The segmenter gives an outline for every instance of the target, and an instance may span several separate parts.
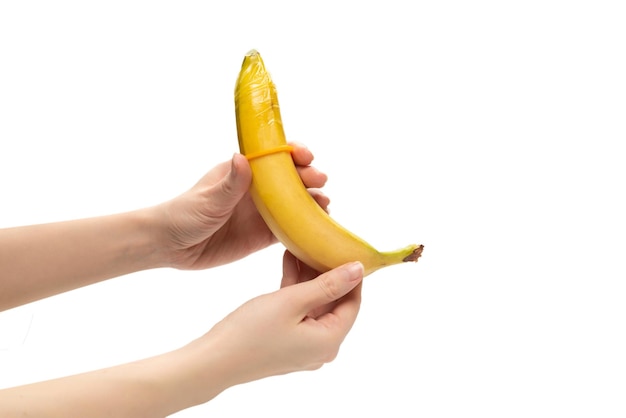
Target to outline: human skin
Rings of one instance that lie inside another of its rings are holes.
[[[30,416],[45,417],[87,416],[92,417],[164,417],[184,409],[207,402],[229,387],[271,376],[303,370],[314,370],[334,359],[340,346],[356,319],[360,304],[360,284],[363,277],[363,267],[359,262],[350,263],[313,278],[318,274],[302,264],[286,251],[283,262],[283,278],[280,290],[250,300],[219,322],[206,334],[177,350],[143,360],[77,375],[21,386],[0,391],[0,417]]]
[[[270,376],[300,370],[313,370],[333,359],[358,314],[363,266],[359,263],[350,263],[321,275],[286,252],[283,259],[283,276],[280,290],[250,300],[217,324],[206,334],[177,350],[134,362],[48,381],[0,390],[0,417],[29,416],[47,417],[66,416],[160,417],[208,401],[229,387]],[[232,262],[277,242],[256,210],[248,193],[251,174],[246,158],[236,153],[231,160],[217,165],[189,190],[174,199],[153,207],[101,217],[46,224],[0,229],[0,311],[45,297],[136,271],[165,267],[181,269],[204,269]],[[311,166],[313,154],[302,145],[294,144],[292,156],[304,183],[325,210],[330,200],[318,190],[326,181],[326,176]]]
[[[275,238],[260,217],[247,191],[251,180],[250,168],[245,157],[236,153],[231,161],[222,163],[213,168],[189,190],[173,199],[156,206],[113,215],[45,224],[0,229],[0,311],[66,291],[137,271],[163,267],[182,269],[203,269],[225,264],[237,260],[276,242]],[[313,155],[306,147],[294,143],[293,157],[304,183],[321,206],[325,208],[330,200],[318,190],[326,183],[326,176],[311,166]]]

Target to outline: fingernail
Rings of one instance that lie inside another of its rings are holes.
[[[349,273],[349,281],[355,281],[361,279],[364,273],[364,267],[362,263],[358,262],[354,262],[349,264],[348,263],[347,270]]]

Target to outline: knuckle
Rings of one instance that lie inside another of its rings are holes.
[[[323,275],[318,282],[319,287],[326,296],[330,301],[334,301],[340,297],[340,287],[337,282],[332,279],[330,275]]]
[[[220,190],[222,194],[226,196],[230,196],[236,194],[236,192],[231,182],[225,181],[224,181],[220,183]]]
[[[321,359],[323,363],[329,363],[335,360],[338,355],[338,347],[334,347],[336,348],[329,349],[325,354],[322,359]]]

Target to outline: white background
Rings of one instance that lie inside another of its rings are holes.
[[[362,416],[411,417],[623,417],[626,413],[626,301],[624,169],[626,129],[626,15],[617,1],[594,1],[282,2],[266,1],[216,4],[202,1],[0,2],[0,228],[115,213],[158,203],[185,191],[205,172],[237,151],[232,89],[244,54],[251,48],[259,49],[277,85],[287,137],[307,144],[316,154],[315,165],[330,176],[326,189],[334,218],[382,250],[417,242],[426,246],[418,264],[392,267],[366,278],[361,314],[335,361],[320,370],[272,378],[230,389],[209,403],[177,414],[181,417],[240,417],[250,413],[277,417]],[[142,272],[61,295],[0,314],[0,388],[114,365],[174,349],[199,336],[246,299],[275,289],[279,283],[282,248],[278,245],[236,263],[204,272],[164,270]]]

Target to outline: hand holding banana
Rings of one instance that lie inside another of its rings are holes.
[[[240,152],[248,158],[252,172],[252,181],[250,192],[255,205],[271,231],[286,248],[299,259],[320,272],[325,272],[351,261],[360,261],[364,267],[365,276],[383,267],[418,260],[423,250],[423,245],[412,244],[398,250],[382,252],[377,250],[365,241],[340,225],[325,212],[311,196],[302,182],[291,157],[283,129],[276,89],[259,53],[253,50],[245,56],[235,89],[235,106],[238,137]]]

